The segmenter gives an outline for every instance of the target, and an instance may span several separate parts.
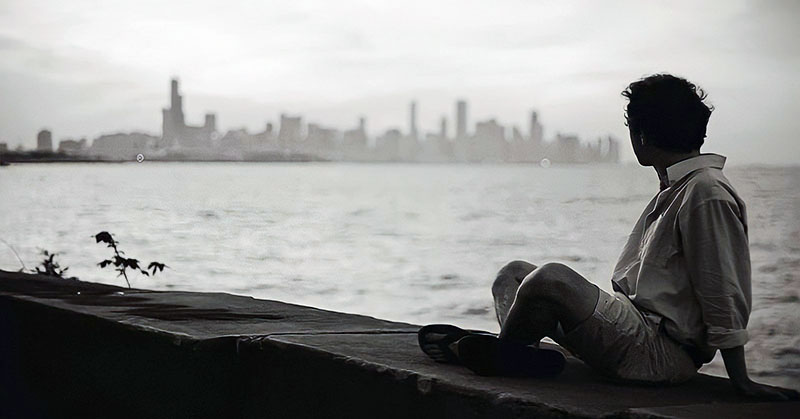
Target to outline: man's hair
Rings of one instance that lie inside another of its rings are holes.
[[[703,102],[707,95],[702,89],[685,79],[668,74],[654,74],[630,84],[621,94],[630,101],[625,110],[626,123],[636,135],[643,134],[647,142],[661,149],[679,152],[688,152],[699,149],[704,142],[708,121],[714,106],[708,106]]]

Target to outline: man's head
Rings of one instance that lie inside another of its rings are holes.
[[[687,80],[667,74],[655,74],[631,83],[622,93],[629,101],[625,111],[626,124],[629,128],[632,144],[639,163],[646,166],[653,165],[657,155],[666,154],[679,154],[697,152],[703,143],[706,135],[706,127],[713,108],[704,103],[706,96],[704,91]]]

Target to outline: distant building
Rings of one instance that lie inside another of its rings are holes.
[[[454,156],[453,151],[453,144],[446,136],[446,131],[441,128],[439,133],[428,133],[425,140],[421,145],[417,157],[417,161],[424,162],[445,162],[452,161]]]
[[[255,135],[257,141],[258,147],[260,151],[266,151],[273,152],[278,150],[277,138],[276,138],[273,125],[271,122],[268,122],[265,127],[264,131]]]
[[[280,147],[284,150],[297,150],[302,137],[302,118],[299,116],[293,117],[285,114],[281,114],[280,119],[280,124],[278,136],[278,142]]]
[[[513,126],[512,129],[512,141],[515,143],[526,142],[526,140],[517,126]]]
[[[417,121],[416,102],[412,101],[410,104],[409,114],[410,124],[409,131],[409,135],[414,138],[419,138],[417,126]]]
[[[527,135],[523,135],[522,131],[517,127],[513,127],[511,141],[509,151],[507,155],[507,161],[519,163],[522,162],[539,162],[544,156],[543,130],[542,126],[539,122],[537,112],[531,111],[528,131]]]
[[[309,154],[326,160],[334,157],[336,146],[336,141],[339,134],[337,130],[320,126],[321,125],[309,123],[308,126],[308,131],[304,147],[304,151]]]
[[[184,117],[182,106],[182,98],[178,90],[178,79],[172,79],[171,84],[170,107],[162,110],[162,137],[164,145],[168,147],[178,145],[182,136],[183,127],[185,126]]]
[[[461,140],[466,139],[467,135],[467,103],[463,100],[458,100],[456,106],[456,132],[455,136],[456,140]]]
[[[105,159],[118,160],[132,160],[136,158],[137,154],[141,153],[146,156],[155,146],[158,142],[159,138],[154,136],[142,133],[135,132],[133,133],[119,133],[103,135],[95,139],[89,149],[89,154]]]
[[[212,131],[212,132],[216,131],[216,115],[212,113],[207,113],[205,116],[204,124],[203,128],[205,128]]]
[[[179,84],[177,79],[172,79],[170,93],[170,108],[162,109],[162,132],[161,147],[170,148],[182,148],[186,149],[205,148],[210,148],[213,144],[214,139],[218,136],[216,129],[216,115],[210,113],[205,115],[204,125],[200,126],[188,126],[185,122],[182,104],[183,104],[182,97],[179,92]]]
[[[538,119],[538,115],[536,111],[532,111],[530,118],[529,135],[529,139],[532,143],[537,145],[541,145],[543,138],[543,128],[541,124]]]
[[[0,144],[0,153],[9,151],[8,150],[8,146],[7,143],[3,142],[1,143]]]
[[[493,119],[477,123],[469,152],[469,161],[490,161],[497,162],[506,160],[508,144],[505,138],[505,128]]]
[[[612,163],[619,163],[619,141],[609,135],[606,140],[607,147],[604,154],[600,157],[601,161]]]
[[[342,138],[341,157],[345,160],[353,160],[360,161],[369,160],[370,158],[368,146],[368,138],[366,132],[366,119],[363,117],[359,117],[359,124],[357,128],[348,130],[344,132]]]
[[[583,162],[581,144],[577,135],[557,133],[556,140],[549,148],[546,156],[551,162],[566,163],[570,163]]]
[[[513,126],[512,129],[511,142],[508,146],[508,151],[506,157],[506,161],[513,162],[524,162],[531,161],[532,156],[531,153],[530,141],[523,135],[518,126]]]
[[[37,151],[44,152],[53,152],[52,135],[50,131],[45,129],[40,131],[37,135]]]
[[[249,151],[261,153],[277,153],[280,149],[278,145],[278,141],[272,123],[266,123],[264,131],[250,135],[251,139],[247,142],[251,148]],[[220,144],[223,149],[226,145]]]
[[[80,140],[70,140],[72,139],[63,140],[59,142],[58,152],[74,156],[85,154],[87,151],[87,141],[85,138]]]
[[[399,161],[416,161],[418,157],[420,151],[421,145],[417,137],[413,136],[409,134],[401,137],[398,150],[399,156]]]
[[[554,162],[561,163],[619,163],[619,142],[611,136],[604,138],[600,138],[594,143],[583,144],[576,135],[558,133],[553,143],[546,144],[544,156]]]
[[[228,130],[219,140],[219,152],[223,157],[237,160],[243,158],[246,151],[252,149],[256,140],[253,136],[248,133],[246,128]]]
[[[376,156],[379,161],[399,161],[399,153],[400,141],[402,137],[402,132],[398,129],[390,129],[376,139],[375,152]]]

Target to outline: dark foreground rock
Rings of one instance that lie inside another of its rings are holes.
[[[509,417],[800,417],[800,403],[740,403],[726,379],[700,375],[690,383],[665,389],[617,385],[603,379],[572,357],[564,373],[555,379],[516,379],[479,377],[457,366],[435,364],[417,349],[416,336],[418,326],[288,304],[218,293],[156,292],[0,271],[0,417],[420,417],[455,418]]]

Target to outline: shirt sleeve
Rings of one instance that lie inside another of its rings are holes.
[[[691,283],[702,313],[703,321],[706,327],[707,345],[712,348],[726,349],[744,345],[748,339],[746,328],[749,317],[751,304],[751,272],[746,221],[740,217],[740,211],[736,203],[718,199],[706,201],[693,209],[684,217],[679,218],[683,250]]]

